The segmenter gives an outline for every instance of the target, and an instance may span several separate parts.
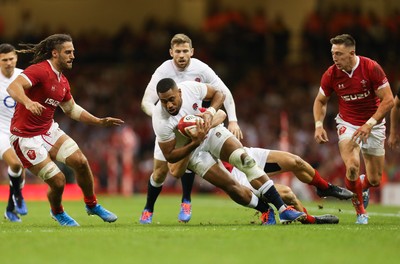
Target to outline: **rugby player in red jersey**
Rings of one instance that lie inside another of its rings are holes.
[[[57,166],[55,161],[64,163],[74,170],[78,185],[82,190],[87,213],[91,215],[97,215],[106,222],[114,222],[118,217],[98,204],[94,190],[93,176],[87,159],[74,140],[65,133],[54,120],[54,112],[59,105],[66,115],[75,120],[89,124],[107,127],[122,124],[122,120],[111,117],[101,118],[94,116],[75,103],[71,94],[69,82],[63,74],[65,70],[71,69],[74,58],[74,48],[72,38],[66,34],[55,34],[48,37],[37,44],[21,44],[25,49],[17,51],[23,53],[34,53],[32,65],[27,68],[8,86],[7,91],[17,103],[15,113],[12,119],[10,128],[11,134],[10,141],[23,166],[42,179],[49,187],[47,196],[51,206],[50,215],[62,226],[79,226],[77,222],[65,212],[62,203],[62,196],[66,180],[65,176]]]
[[[357,214],[356,224],[368,224],[368,215],[365,208],[368,203],[368,187],[377,187],[380,183],[384,166],[385,152],[384,146],[385,136],[385,117],[394,105],[394,100],[390,85],[384,71],[377,62],[369,58],[356,55],[356,43],[353,37],[347,34],[342,34],[330,39],[332,57],[334,64],[323,74],[319,91],[315,99],[313,109],[315,124],[315,139],[317,143],[322,144],[328,141],[327,133],[323,126],[323,122],[326,115],[328,101],[333,93],[337,94],[339,105],[339,112],[336,117],[337,129],[339,140],[339,150],[346,167],[346,177],[345,181],[347,189],[356,194],[352,201]],[[366,170],[366,175],[360,175],[360,150],[362,154]]]

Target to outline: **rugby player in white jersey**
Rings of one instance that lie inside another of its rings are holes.
[[[317,193],[320,197],[324,197],[331,196],[340,199],[349,199],[353,197],[353,193],[343,188],[330,184],[320,176],[318,171],[300,157],[290,152],[266,149],[264,148],[244,147],[247,153],[255,160],[259,167],[264,168],[265,173],[270,177],[286,172],[291,172],[302,182],[316,187]],[[298,211],[305,212],[307,217],[300,222],[304,224],[337,224],[339,221],[338,217],[328,214],[317,216],[310,215],[301,202],[293,192],[289,186],[279,184],[275,184],[276,189],[286,204],[291,205]],[[243,185],[249,188],[258,196],[260,196],[257,190],[252,187],[244,173],[227,162],[220,162],[231,174],[233,178]],[[169,168],[172,176],[179,178],[183,174],[187,167],[190,156],[187,157],[179,162],[173,164],[169,163]],[[274,210],[271,207],[268,211],[261,214],[261,220],[263,225],[272,225],[276,223]],[[216,112],[213,118],[213,126],[219,125],[225,120],[226,116],[225,112],[221,109]],[[201,109],[202,113],[206,109]]]
[[[4,217],[11,222],[21,222],[19,215],[26,215],[28,211],[22,193],[22,188],[24,184],[24,180],[25,174],[21,163],[10,144],[10,123],[15,110],[16,103],[12,97],[8,94],[6,90],[8,86],[23,70],[16,68],[18,58],[15,49],[11,44],[4,43],[0,45],[0,129],[0,159],[4,160],[8,167],[8,174],[10,182],[8,202]]]
[[[196,58],[192,58],[194,52],[191,39],[184,34],[176,34],[171,40],[170,56],[173,58],[166,61],[159,66],[153,74],[151,79],[145,90],[142,102],[142,109],[147,115],[152,116],[155,105],[159,99],[156,90],[156,86],[159,81],[164,78],[171,78],[177,83],[184,81],[193,81],[207,83],[222,91],[225,95],[224,107],[228,116],[228,130],[232,132],[239,140],[242,139],[242,132],[238,124],[236,115],[235,104],[232,94],[225,84],[209,66]],[[155,143],[153,172],[149,178],[146,203],[140,219],[140,223],[145,224],[151,223],[155,203],[168,173],[167,163],[157,143]],[[181,222],[188,222],[191,218],[191,193],[195,175],[191,172],[187,171],[181,179],[182,183],[182,191],[181,208],[177,218]]]
[[[156,88],[159,100],[153,112],[152,118],[153,128],[156,135],[156,139],[165,158],[170,163],[175,163],[184,160],[186,156],[190,155],[189,163],[187,168],[224,191],[237,203],[257,210],[265,214],[270,208],[268,203],[272,203],[278,211],[280,222],[285,223],[305,219],[305,213],[296,211],[293,207],[287,205],[283,202],[276,189],[273,182],[257,164],[253,158],[247,154],[239,140],[227,129],[222,124],[211,128],[214,114],[222,105],[225,97],[222,92],[207,84],[189,81],[176,84],[172,78],[164,78],[159,81]],[[182,117],[189,114],[193,114],[201,116],[205,122],[197,122],[197,132],[192,134],[190,139],[182,135],[176,128],[179,121]],[[260,194],[261,200],[248,188],[242,185],[231,177],[228,172],[218,164],[218,159],[228,162],[244,172],[251,185]],[[210,101],[210,105],[204,113],[200,111],[202,101]]]

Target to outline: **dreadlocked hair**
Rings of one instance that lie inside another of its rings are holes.
[[[26,44],[24,43],[18,45],[26,48],[24,49],[17,50],[18,53],[34,53],[33,60],[32,58],[31,63],[37,63],[51,58],[52,56],[52,51],[55,49],[59,51],[61,49],[61,45],[66,42],[72,42],[72,39],[70,35],[66,34],[55,34],[48,36],[48,37],[37,44]]]

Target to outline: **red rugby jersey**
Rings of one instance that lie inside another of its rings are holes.
[[[363,125],[376,111],[379,105],[380,101],[375,92],[379,88],[385,85],[388,81],[385,73],[379,64],[375,61],[365,57],[359,56],[359,63],[356,65],[351,74],[349,74],[337,68],[336,65],[332,65],[323,75],[321,81],[321,88],[326,96],[330,96],[334,92],[338,95],[339,107],[339,114],[343,120],[357,126]]]
[[[66,77],[61,73],[59,78],[48,61],[45,61],[32,65],[25,69],[22,74],[28,78],[32,84],[32,88],[24,90],[26,94],[32,101],[36,101],[46,107],[40,116],[34,115],[21,104],[17,103],[14,115],[11,122],[10,130],[12,134],[24,137],[30,137],[45,134],[49,129],[53,121],[55,111],[60,102],[64,102],[70,100],[72,97],[69,83]]]

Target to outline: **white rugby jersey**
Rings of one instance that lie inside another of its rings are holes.
[[[155,72],[154,72],[150,81],[146,88],[142,101],[142,106],[145,113],[150,116],[153,114],[153,110],[155,105],[158,100],[158,96],[156,90],[157,83],[164,78],[171,78],[177,83],[185,81],[194,81],[208,84],[221,91],[226,95],[224,105],[229,121],[237,121],[234,100],[232,94],[228,88],[213,70],[205,63],[195,58],[191,58],[188,66],[183,71],[176,67],[172,59],[166,61],[157,68]]]
[[[14,99],[8,94],[6,89],[12,81],[16,79],[16,78],[22,71],[22,69],[16,68],[15,67],[13,75],[9,78],[5,77],[0,70],[0,132],[9,134],[10,132],[10,127],[11,119],[13,116],[15,109],[16,103]]]
[[[200,113],[201,104],[207,93],[207,87],[204,83],[200,83],[191,81],[185,81],[187,82],[178,83],[178,88],[182,89],[181,90],[182,100],[182,105],[180,109],[178,114],[175,116],[170,115],[162,106],[161,103],[157,103],[153,110],[152,121],[154,131],[158,142],[166,142],[176,138],[176,146],[182,146],[189,140],[179,133],[176,128],[180,119],[184,116],[190,114],[195,115]]]

